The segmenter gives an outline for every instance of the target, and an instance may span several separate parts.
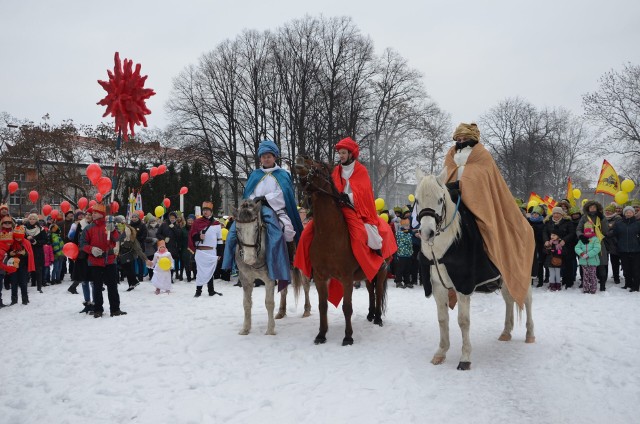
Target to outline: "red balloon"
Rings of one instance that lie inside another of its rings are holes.
[[[103,195],[110,191],[112,187],[112,183],[110,178],[106,177],[100,177],[97,182],[96,186],[98,189],[99,193],[103,194]]]
[[[70,259],[74,260],[77,258],[79,251],[78,247],[75,243],[69,242],[65,244],[64,245],[62,250],[64,254],[64,255]]]
[[[91,200],[89,203],[89,207],[90,207],[94,206],[97,202],[96,200]]]
[[[119,210],[120,206],[118,202],[117,201],[113,201],[111,204],[111,213],[112,215],[116,214]]]
[[[57,220],[59,216],[59,211],[55,209],[50,212],[50,214],[53,221]]]
[[[38,192],[34,190],[29,193],[29,198],[32,203],[34,203],[38,200],[39,196]]]
[[[153,166],[150,170],[150,175],[152,178],[157,176],[155,175],[158,175],[158,168],[154,167]]]
[[[144,217],[144,212],[141,210],[137,210],[138,215],[141,221]]]
[[[165,207],[165,208],[169,208],[171,204],[171,202],[169,198],[165,198],[163,199],[163,203]]]
[[[86,174],[89,179],[94,186],[102,175],[102,170],[98,164],[97,163],[93,163],[89,165],[88,165],[86,170]]]
[[[160,175],[164,174],[167,170],[167,169],[166,165],[162,164],[158,166],[158,175]]]
[[[184,187],[181,187],[180,192],[179,194],[183,195],[188,193],[188,188],[186,186],[182,186]]]
[[[68,201],[64,201],[60,203],[60,208],[65,215],[71,208],[71,206],[69,202]]]
[[[52,211],[52,207],[50,205],[46,204],[42,207],[42,212],[44,216],[46,216],[50,215]]]
[[[149,175],[147,172],[143,172],[140,177],[141,183],[143,186],[149,179]]]
[[[96,201],[98,202],[102,202],[103,198],[103,195],[100,193],[96,193],[95,198]]]
[[[8,190],[10,194],[12,194],[16,192],[18,188],[18,183],[14,181],[13,181],[8,184]]]
[[[84,197],[82,197],[78,200],[77,204],[79,209],[83,209],[83,210],[87,207],[88,201],[88,199]]]

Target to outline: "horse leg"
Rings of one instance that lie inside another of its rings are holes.
[[[448,350],[450,346],[449,329],[448,293],[448,290],[443,287],[438,281],[434,283],[432,283],[434,299],[436,303],[437,309],[440,337],[439,347],[431,361],[432,364],[437,365],[441,364],[445,361]]]
[[[348,282],[346,285],[343,280],[344,289],[344,293],[343,304],[342,308],[345,319],[345,336],[342,343],[342,346],[353,345],[353,331],[352,324],[351,320],[353,311],[352,300],[353,286],[353,282]]]
[[[527,295],[525,300],[526,318],[526,330],[527,328],[525,342],[528,343],[534,343],[535,341],[534,329],[534,325],[532,317],[532,286],[529,286]]]
[[[470,302],[471,296],[457,293],[459,298],[458,307],[458,323],[460,327],[462,335],[462,355],[457,368],[459,370],[469,370],[471,367],[470,357],[472,348],[469,335],[470,323]]]
[[[242,329],[239,333],[241,335],[248,335],[250,331],[251,327],[251,320],[252,298],[252,293],[254,285],[253,281],[245,282],[249,280],[241,274],[243,284],[243,291],[244,321]]]
[[[274,295],[275,287],[275,282],[267,277],[265,283],[266,288],[265,293],[266,291],[265,304],[268,315],[268,325],[266,330],[265,335],[275,335],[275,321],[274,317],[275,301]]]
[[[504,328],[502,333],[497,340],[504,341],[510,341],[512,337],[511,333],[513,329],[514,323],[514,300],[509,293],[505,283],[502,283],[501,291],[503,298],[505,302],[505,319]]]
[[[367,319],[370,323],[374,320],[375,316],[375,289],[374,282],[371,282],[367,280],[366,283],[366,287],[368,292],[369,300],[369,306],[368,310]]]
[[[314,341],[315,344],[322,344],[326,342],[326,334],[328,330],[327,314],[328,306],[328,281],[317,279],[316,282],[316,288],[318,292],[319,302],[318,308],[320,315],[320,323],[319,332],[316,337]]]
[[[303,280],[303,285],[305,296],[304,312],[302,316],[303,318],[305,317],[309,317],[310,315],[311,308],[309,292],[310,292],[310,279],[307,278],[300,273],[300,276]]]
[[[278,312],[275,317],[275,319],[281,319],[285,317],[286,315],[286,306],[287,288],[284,288],[280,293],[280,304]]]

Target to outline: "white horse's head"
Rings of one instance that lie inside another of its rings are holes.
[[[417,187],[415,196],[419,207],[417,218],[420,224],[420,236],[423,242],[428,242],[433,238],[449,223],[444,220],[454,218],[452,216],[455,206],[451,200],[448,190],[444,183],[444,172],[439,176],[431,175],[423,176]]]
[[[233,214],[238,218],[235,220],[238,245],[241,258],[245,264],[252,266],[257,262],[261,255],[265,256],[264,247],[264,241],[262,235],[262,221],[260,216],[261,204],[252,202],[254,200],[247,199],[242,202],[237,210]]]

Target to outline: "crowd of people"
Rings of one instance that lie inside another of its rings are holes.
[[[0,282],[5,290],[10,290],[11,305],[17,304],[19,289],[22,305],[29,305],[29,285],[41,293],[46,286],[60,284],[68,274],[72,282],[67,291],[78,295],[78,286],[82,289],[84,311],[99,319],[104,313],[103,292],[106,288],[111,316],[127,315],[120,307],[118,285],[126,280],[127,291],[132,291],[147,277],[155,289],[155,294],[170,293],[175,280],[195,281],[195,297],[200,297],[206,284],[209,296],[220,295],[214,288],[214,279],[230,281],[235,265],[235,251],[238,240],[233,217],[214,218],[214,203],[203,201],[200,216],[173,211],[159,218],[149,214],[143,217],[135,213],[127,217],[120,215],[108,219],[105,206],[98,202],[87,210],[71,210],[58,220],[42,216],[34,209],[24,218],[17,219],[11,216],[7,205],[0,205]],[[605,291],[610,261],[615,285],[624,282],[623,288],[636,293],[640,287],[640,201],[635,200],[625,207],[612,203],[605,208],[596,200],[586,201],[581,209],[564,200],[550,210],[544,205],[520,208],[533,230],[536,245],[531,275],[537,277],[537,288],[548,284],[551,291],[572,288],[579,274],[581,281],[579,286],[586,293]],[[389,266],[389,276],[394,279],[397,288],[412,288],[429,276],[422,272],[421,241],[411,204],[396,207],[391,210],[376,211],[371,184],[366,168],[358,161],[359,147],[352,138],[345,138],[335,146],[341,160],[332,175],[349,229],[352,251],[367,276],[375,274],[385,259],[394,257]],[[308,250],[313,236],[312,211],[296,205],[291,175],[276,164],[280,153],[274,141],[261,141],[258,151],[261,166],[249,176],[243,197],[261,203],[262,220],[267,227],[267,264],[270,278],[278,281],[280,288],[290,280],[290,266],[295,265],[312,278]],[[457,144],[470,150],[478,143],[479,133],[474,125],[461,124],[460,128],[470,129],[471,138],[453,136]],[[63,247],[71,242],[78,247],[77,255],[68,259]],[[453,195],[461,195],[460,180],[446,185]],[[382,224],[377,215],[383,212],[388,216],[388,225]],[[383,247],[382,238],[393,238],[393,245]],[[5,306],[0,289],[0,308]]]
[[[585,201],[582,208],[572,206],[569,200],[564,199],[550,210],[546,205],[540,205],[522,208],[534,230],[536,245],[536,257],[532,274],[537,276],[537,287],[542,287],[548,282],[550,291],[557,291],[573,287],[579,275],[581,282],[579,286],[586,293],[595,293],[598,289],[605,292],[611,264],[613,282],[617,285],[621,283],[621,268],[624,284],[621,288],[637,293],[640,288],[640,201],[635,200],[624,206],[612,203],[603,208],[602,204],[594,200]]]

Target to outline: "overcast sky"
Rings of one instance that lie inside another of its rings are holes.
[[[564,107],[581,114],[581,95],[597,89],[599,77],[612,68],[620,69],[625,62],[640,63],[640,0],[432,1],[392,1],[356,0],[216,1],[114,0],[106,2],[89,0],[2,0],[0,7],[0,42],[2,46],[0,68],[0,109],[18,118],[38,121],[48,112],[55,123],[71,117],[76,123],[89,124],[113,121],[101,118],[104,108],[95,104],[106,94],[95,80],[107,78],[106,69],[112,69],[114,51],[142,65],[142,74],[149,76],[146,85],[158,93],[146,103],[153,112],[148,118],[149,126],[163,127],[169,122],[164,106],[171,92],[172,78],[224,39],[236,37],[244,28],[263,30],[274,29],[291,20],[305,15],[350,16],[363,33],[371,36],[379,53],[388,46],[395,49],[423,74],[428,93],[443,109],[451,114],[454,123],[472,121],[507,97],[519,96],[538,107]]]

